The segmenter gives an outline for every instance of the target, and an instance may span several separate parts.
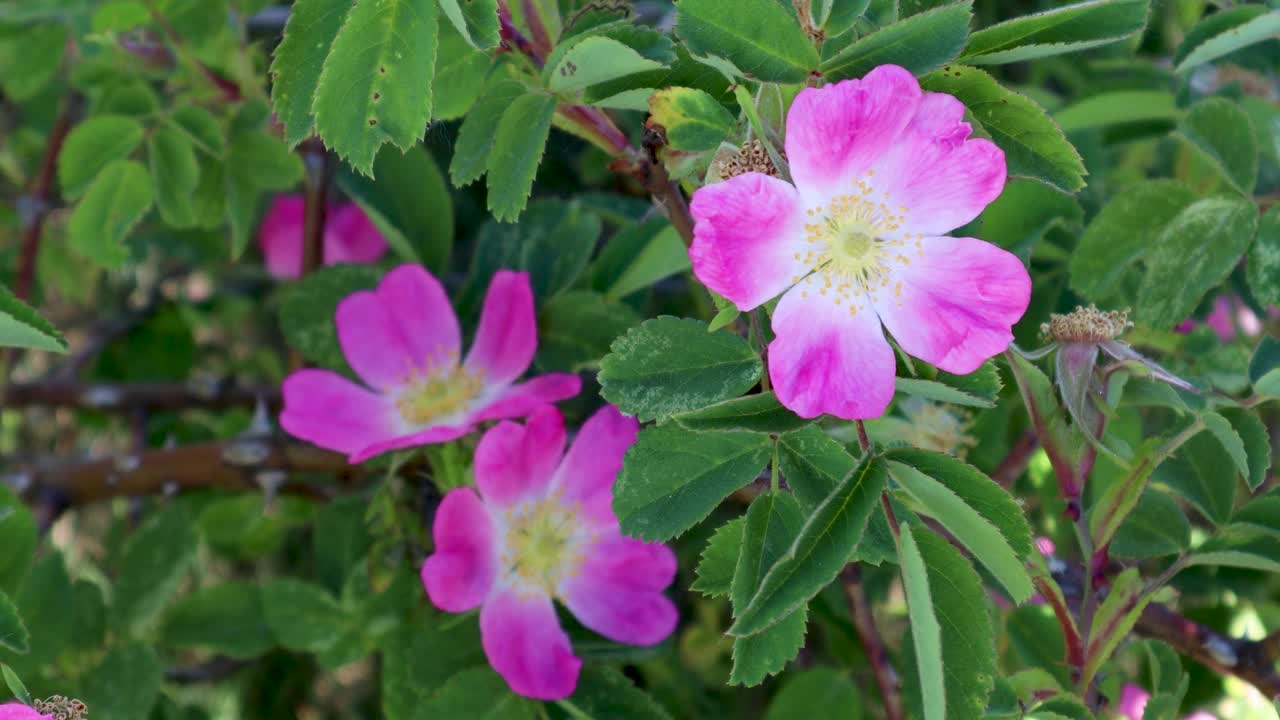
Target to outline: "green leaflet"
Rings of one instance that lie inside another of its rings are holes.
[[[231,581],[201,589],[183,598],[169,609],[164,619],[160,634],[163,643],[168,646],[182,648],[198,648],[241,659],[253,658],[264,653],[275,645],[275,639],[264,615],[259,587],[253,583],[242,581]]]
[[[720,102],[704,91],[689,88],[671,87],[656,92],[649,100],[650,122],[663,128],[669,145],[674,149],[695,152],[715,149],[735,129],[736,120]]]
[[[738,430],[774,433],[786,433],[808,425],[811,421],[799,417],[783,406],[773,392],[769,391],[732,399],[702,409],[674,415],[673,419],[687,429],[699,431],[734,431]]]
[[[1120,41],[1142,30],[1149,14],[1149,0],[1088,0],[1082,2],[1012,19],[973,33],[960,60],[972,64],[994,64],[1021,61],[1087,49]]]
[[[901,528],[899,543],[899,560],[911,627],[911,634],[916,656],[920,691],[923,698],[923,713],[925,720],[946,720],[946,689],[944,677],[941,629],[934,608],[933,594],[926,565],[909,526]]]
[[[1089,96],[1056,112],[1053,117],[1064,131],[1073,132],[1129,123],[1176,120],[1180,114],[1172,94],[1163,90],[1121,90]]]
[[[703,551],[695,571],[696,578],[690,586],[691,589],[712,597],[727,597],[730,593],[745,527],[745,517],[738,517],[720,526],[711,537]]]
[[[284,127],[285,142],[291,146],[296,144],[311,134],[314,121],[312,107],[323,68],[336,36],[354,5],[354,0],[298,0],[291,7],[281,42],[274,52],[271,68],[273,106],[280,122]]]
[[[420,139],[431,113],[431,91],[436,61],[437,7],[435,0],[380,0],[356,3],[335,37],[318,79],[312,108],[318,133],[332,150],[361,172],[370,175],[378,148],[387,141],[406,151]]]
[[[513,694],[502,677],[488,667],[481,667],[461,671],[453,676],[431,698],[415,717],[430,718],[482,718],[486,720],[535,720],[539,706],[536,702]]]
[[[768,435],[741,432],[693,433],[674,425],[662,425],[642,430],[637,441],[626,453],[623,466],[614,486],[613,508],[624,534],[651,541],[663,541],[679,535],[704,518],[730,493],[752,481],[769,461],[771,445]]]
[[[524,209],[532,188],[534,177],[543,155],[557,101],[554,96],[538,93],[530,93],[519,97],[507,107],[498,123],[486,163],[489,211],[500,221],[514,221]]]
[[[494,144],[496,131],[504,113],[515,100],[525,94],[526,90],[520,83],[495,74],[464,119],[459,131],[450,166],[450,177],[455,187],[465,186],[480,178],[487,168],[490,152]]]
[[[824,61],[821,68],[829,81],[863,76],[878,65],[891,64],[899,65],[918,75],[935,70],[958,56],[965,45],[972,8],[972,0],[964,0],[915,15],[860,38],[835,56]]]
[[[774,695],[764,720],[813,720],[831,712],[833,708],[838,708],[842,716],[858,720],[865,715],[857,709],[865,706],[859,690],[854,686],[847,673],[831,668],[816,668],[808,670],[790,673],[784,681],[781,689]]]
[[[98,175],[114,161],[126,158],[141,144],[144,136],[144,128],[136,119],[117,115],[97,115],[76,126],[67,136],[62,149],[58,156],[58,179],[64,195],[68,199],[77,199],[85,193]]]
[[[1086,649],[1086,661],[1080,685],[1087,687],[1099,669],[1107,660],[1119,644],[1131,631],[1142,611],[1153,598],[1153,594],[1141,595],[1145,584],[1137,568],[1129,568],[1116,577],[1094,616]]]
[[[99,173],[72,213],[68,224],[69,238],[72,247],[81,255],[106,269],[116,269],[123,265],[130,254],[124,242],[134,227],[149,212],[154,199],[152,181],[145,167],[133,161],[117,160]]]
[[[728,633],[739,638],[763,632],[793,613],[833,580],[848,560],[861,539],[885,485],[887,473],[884,462],[879,459],[866,459],[848,475],[841,482],[811,514],[791,547],[767,574],[751,601],[738,615]]]
[[[548,88],[555,93],[573,93],[594,85],[634,74],[664,68],[663,64],[644,57],[634,49],[612,38],[601,36],[590,36],[576,43],[563,55],[554,67],[548,66],[544,73]]]
[[[741,72],[763,81],[784,83],[801,82],[818,66],[818,54],[791,14],[773,0],[682,0],[677,5],[676,31],[691,52],[697,55],[714,55],[729,61]]]
[[[59,331],[33,309],[4,287],[0,285],[0,347],[23,347],[51,352],[66,353],[67,343]]]
[[[1246,273],[1249,289],[1261,304],[1268,305],[1280,304],[1280,206],[1274,204],[1260,219],[1256,239],[1249,251],[1246,267]]]
[[[22,619],[16,606],[10,598],[4,592],[0,590],[0,647],[6,648],[16,653],[25,654],[29,649],[30,634]]]
[[[146,644],[133,642],[113,646],[95,667],[89,670],[83,677],[79,697],[92,711],[94,720],[135,720],[148,717],[159,696],[163,675],[163,667],[156,651]]]
[[[154,130],[148,141],[147,151],[150,171],[155,191],[155,202],[162,219],[167,223],[176,227],[187,227],[196,224],[192,199],[199,182],[199,167],[193,144],[183,133],[171,128],[159,127]]]
[[[1178,125],[1178,132],[1206,157],[1233,188],[1245,195],[1249,195],[1255,186],[1258,170],[1258,149],[1249,117],[1238,105],[1224,98],[1210,98],[1196,103]]]
[[[955,375],[940,371],[935,379],[929,380],[918,378],[896,378],[895,383],[895,391],[901,393],[939,402],[944,402],[964,406],[986,408],[994,407],[1002,386],[1001,380],[993,362],[987,361],[974,372],[963,376]]]
[[[557,295],[541,307],[538,320],[539,324],[537,362],[539,367],[547,370],[576,372],[587,368],[597,368],[614,340],[641,321],[640,316],[629,306],[620,302],[611,302],[598,293],[587,291],[569,291]]]
[[[488,50],[499,44],[499,28],[497,4],[496,0],[440,0],[440,7],[444,14],[463,38],[474,47],[481,50]]]
[[[318,585],[290,578],[277,578],[262,586],[262,603],[266,621],[279,643],[285,648],[308,652],[323,652],[333,645],[349,622],[348,614],[331,595]]]
[[[1260,5],[1244,5],[1226,9],[1208,16],[1187,34],[1175,57],[1175,72],[1184,73],[1200,65],[1217,59],[1246,46],[1269,39],[1273,39],[1280,31],[1280,15]]]

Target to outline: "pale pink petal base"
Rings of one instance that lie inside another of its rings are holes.
[[[560,491],[565,503],[579,503],[588,519],[598,526],[613,527],[617,524],[612,508],[612,487],[621,468],[625,453],[638,437],[639,424],[636,419],[623,415],[615,406],[607,405],[596,412],[583,424],[556,473],[554,487]]]
[[[487,290],[475,339],[464,364],[468,370],[480,373],[487,385],[505,385],[523,374],[533,360],[537,344],[537,329],[531,288],[528,273],[502,270],[495,274]]]
[[[488,510],[471,488],[453,489],[445,496],[437,510],[432,530],[436,550],[423,564],[420,577],[433,604],[444,611],[461,612],[478,607],[488,595],[498,575],[499,561],[493,527]]]
[[[351,453],[348,460],[352,464],[358,464],[368,459],[389,451],[451,441],[469,433],[474,429],[474,425],[467,424],[463,425],[438,425],[415,432],[393,436],[388,439],[372,443]]]
[[[562,416],[554,407],[546,406],[532,413],[524,425],[509,421],[502,422],[485,433],[475,451],[474,472],[477,485],[487,504],[504,508],[524,500],[545,495],[564,448],[565,436]]]
[[[345,453],[355,453],[372,444],[385,441],[397,435],[394,424],[397,411],[390,398],[368,391],[331,371],[308,369],[295,372],[286,379],[283,385],[284,408],[280,416],[281,426],[290,434],[325,448]]]
[[[614,535],[601,540],[591,548],[578,574],[564,582],[561,589],[566,606],[583,625],[614,641],[639,645],[654,645],[669,636],[677,624],[678,616],[675,605],[660,592],[672,583],[676,570],[676,560],[673,552],[666,546]]]
[[[748,173],[696,190],[689,209],[695,219],[694,240],[689,252],[694,273],[704,285],[730,300],[742,311],[751,310],[785,290],[807,271],[802,259],[806,250],[803,209],[796,189],[787,182],[759,173]]]
[[[471,415],[470,421],[477,422],[525,416],[542,405],[554,403],[577,395],[581,387],[581,378],[575,375],[556,373],[549,373],[505,388]]]
[[[869,304],[862,300],[862,309],[851,315],[847,302],[837,305],[827,296],[819,295],[817,287],[806,284],[792,289],[779,302],[771,321],[776,338],[768,347],[769,373],[780,402],[801,417],[812,418],[825,413],[847,419],[876,418],[883,413],[893,396],[895,368],[894,352],[884,338],[879,319]]]
[[[951,373],[966,374],[974,371],[987,359],[1005,350],[1013,338],[1011,328],[1021,317],[1029,304],[1031,284],[1027,270],[1017,256],[976,238],[925,237],[922,256],[911,257],[909,266],[897,269],[893,280],[903,283],[900,293],[884,293],[878,296],[875,308],[888,331],[906,352]]]
[[[560,627],[551,600],[543,595],[523,598],[513,591],[505,590],[494,594],[484,604],[479,615],[482,643],[489,662],[517,694],[543,700],[557,700],[573,694],[582,662],[573,655],[568,637]]]

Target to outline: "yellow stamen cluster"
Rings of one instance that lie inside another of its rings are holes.
[[[902,283],[894,280],[892,270],[895,263],[904,267],[910,264],[910,252],[923,256],[922,234],[901,233],[900,229],[907,218],[908,207],[891,208],[887,203],[888,192],[878,197],[870,182],[875,170],[869,170],[866,178],[853,181],[854,192],[833,197],[827,203],[807,210],[810,221],[805,223],[806,240],[812,247],[804,252],[795,254],[795,258],[811,268],[813,273],[805,278],[795,277],[793,281],[817,287],[819,295],[830,296],[836,305],[847,302],[851,316],[857,314],[859,301],[867,297],[876,302],[880,291],[891,292],[895,298],[901,297]]]
[[[562,580],[576,576],[581,570],[585,549],[594,539],[579,537],[583,525],[578,517],[580,508],[575,505],[566,505],[557,495],[539,501],[520,505],[508,512],[505,523],[507,529],[501,562],[506,573],[517,581],[515,585],[525,592],[553,595]]]
[[[1073,312],[1066,314],[1051,314],[1049,322],[1041,324],[1040,331],[1046,337],[1057,342],[1068,343],[1098,343],[1116,339],[1128,328],[1134,326],[1128,319],[1128,310],[1102,312],[1092,304],[1087,307],[1078,306]]]
[[[425,369],[414,369],[410,371],[406,387],[396,399],[396,405],[407,424],[418,426],[425,425],[434,420],[461,412],[482,391],[483,383],[479,373],[472,373],[458,366],[456,353],[449,353],[442,362]]]

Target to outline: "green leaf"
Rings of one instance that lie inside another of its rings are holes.
[[[113,115],[100,115],[91,118],[73,128],[67,136],[58,158],[58,176],[64,197],[73,200],[83,195],[101,172],[114,162],[128,157],[141,144],[145,130],[135,118]]]
[[[1280,397],[1280,340],[1265,335],[1259,342],[1250,360],[1248,371],[1249,379],[1255,393],[1265,397]]]
[[[928,570],[910,527],[901,528],[899,558],[916,659],[925,720],[946,720],[946,688],[944,676],[941,628],[936,614]]]
[[[1120,288],[1126,278],[1140,276],[1134,264],[1144,259],[1155,245],[1160,234],[1181,212],[1195,201],[1197,196],[1192,190],[1174,180],[1154,180],[1132,184],[1116,193],[1087,227],[1069,263],[1071,286],[1083,296],[1093,301],[1102,301]]]
[[[486,165],[489,210],[499,221],[515,221],[525,209],[537,169],[541,162],[557,102],[555,97],[539,93],[530,93],[517,98],[506,109],[497,125]]]
[[[1179,133],[1203,154],[1218,171],[1236,190],[1246,195],[1250,194],[1255,186],[1258,170],[1258,149],[1250,120],[1247,114],[1231,101],[1224,98],[1210,98],[1196,103],[1178,125]]]
[[[618,302],[611,302],[598,293],[587,291],[571,291],[557,295],[541,307],[539,315],[538,349],[537,362],[539,367],[548,370],[576,372],[589,368],[597,368],[614,340],[641,321],[640,316],[628,305]]]
[[[785,433],[809,425],[811,421],[799,417],[783,406],[773,392],[769,391],[732,399],[702,409],[674,415],[673,419],[681,425],[693,431],[748,431],[774,433]]]
[[[462,671],[454,675],[419,711],[418,718],[473,718],[477,720],[535,720],[539,706],[536,702],[513,694],[504,679],[491,669],[482,667]]]
[[[972,0],[958,2],[915,15],[860,38],[835,56],[823,61],[821,70],[829,81],[863,76],[877,66],[885,64],[899,65],[918,75],[938,69],[959,55],[966,43],[972,8]]]
[[[769,460],[771,444],[767,435],[752,433],[692,433],[676,426],[667,425],[645,428],[625,455],[623,467],[614,486],[613,508],[624,534],[651,541],[663,541],[679,535],[704,518],[730,493],[754,480]]]
[[[1098,607],[1092,622],[1086,649],[1086,661],[1081,682],[1083,687],[1087,687],[1103,664],[1107,661],[1118,646],[1129,634],[1142,612],[1153,597],[1152,593],[1142,594],[1145,584],[1137,568],[1128,568],[1114,579],[1107,595]]]
[[[1217,412],[1203,412],[1200,417],[1211,435],[1217,440],[1230,458],[1239,474],[1246,478],[1251,477],[1249,465],[1249,455],[1245,448],[1244,441],[1227,418]]]
[[[615,341],[611,353],[602,360],[599,378],[602,395],[625,412],[646,421],[704,407],[729,398],[737,397],[757,383],[763,369],[761,360],[744,339],[726,332],[708,333],[702,321],[665,316],[646,321]]]
[[[67,349],[66,341],[58,330],[29,306],[4,287],[0,285],[0,347],[23,347],[52,352],[65,353]]]
[[[829,714],[833,708],[838,708],[842,717],[858,720],[863,717],[862,709],[864,705],[860,694],[846,673],[832,668],[819,667],[789,674],[769,705],[764,720],[812,720]]]
[[[656,124],[663,128],[669,146],[677,150],[696,152],[715,149],[736,127],[736,120],[720,102],[706,92],[690,88],[670,87],[656,92],[649,100],[650,119],[646,124]]]
[[[481,643],[478,623],[473,620],[460,622],[454,616],[435,614],[427,619],[405,626],[403,631],[390,634],[384,644],[382,658],[382,710],[387,720],[415,720],[428,717],[420,714],[422,709],[445,683],[461,669],[488,665]],[[440,648],[448,648],[448,653],[442,653]]]
[[[969,67],[953,66],[946,70],[934,72],[921,78],[921,85],[925,90],[950,94],[960,100],[990,137],[1005,153],[1009,174],[1040,180],[1072,194],[1084,186],[1084,164],[1076,150],[1067,140],[1060,129],[1041,107],[1026,97],[1003,87],[984,71]]]
[[[312,110],[317,131],[331,149],[362,173],[370,174],[378,148],[387,141],[406,151],[420,140],[431,113],[431,91],[436,59],[437,9],[435,0],[383,0],[382,2],[357,2],[338,31],[318,79]]]
[[[7,664],[0,664],[0,674],[2,674],[6,684],[15,698],[24,704],[31,705],[33,701],[29,691],[15,672]]]
[[[1048,233],[1056,228],[1077,236],[1082,225],[1084,212],[1079,202],[1073,197],[1052,186],[1032,180],[1019,179],[1007,182],[1001,194],[980,216],[980,229],[976,235],[1021,257],[1030,257]]]
[[[91,670],[84,676],[80,698],[92,711],[92,720],[137,720],[148,717],[159,696],[164,668],[152,647],[139,643],[114,646],[102,659],[96,668]]]
[[[1163,90],[1120,90],[1089,96],[1056,112],[1054,118],[1065,132],[1071,132],[1130,123],[1176,120],[1180,114],[1172,94]]]
[[[185,505],[173,504],[154,514],[125,544],[113,593],[113,625],[118,629],[140,629],[148,626],[162,611],[195,561],[198,541]]]
[[[323,652],[335,644],[350,621],[347,613],[330,594],[317,585],[290,578],[278,578],[262,585],[262,603],[266,621],[280,644],[288,649],[307,652]]]
[[[463,38],[474,47],[484,51],[496,46],[500,40],[497,4],[496,0],[440,0],[440,6],[444,14]]]
[[[1217,12],[1204,19],[1186,35],[1175,56],[1175,72],[1184,73],[1204,63],[1213,61],[1239,49],[1259,42],[1274,39],[1280,31],[1280,15],[1260,4],[1238,6]]]
[[[1187,441],[1173,458],[1159,467],[1154,478],[1173,490],[1196,507],[1213,524],[1218,525],[1227,521],[1233,508],[1236,482],[1236,473],[1222,471],[1233,466],[1232,458],[1219,441],[1208,434],[1201,433]]]
[[[797,537],[805,521],[805,516],[798,502],[789,494],[778,491],[759,496],[753,502],[747,513],[731,587],[731,598],[735,612],[746,608],[765,575],[786,553]],[[769,675],[779,673],[798,652],[803,643],[807,616],[807,609],[803,605],[764,631],[748,637],[735,637],[733,645],[733,665],[729,683],[750,686],[758,685]]]
[[[810,515],[793,544],[766,575],[750,603],[740,612],[728,633],[741,638],[766,630],[803,606],[835,577],[847,562],[861,539],[885,485],[887,473],[884,463],[878,459],[867,459],[853,470]]]
[[[1082,2],[1015,18],[973,33],[961,59],[971,64],[994,64],[1021,61],[1087,49],[1120,41],[1141,31],[1145,25],[1149,11],[1149,0],[1086,0]]]
[[[47,22],[15,29],[11,32],[0,33],[0,84],[6,96],[15,101],[25,101],[38,95],[59,72],[68,44],[69,29],[65,24],[58,22]]]
[[[1271,466],[1271,451],[1269,434],[1266,427],[1256,414],[1244,408],[1225,408],[1220,411],[1220,415],[1227,419],[1233,429],[1242,440],[1247,459],[1248,473],[1244,475],[1250,490],[1257,490],[1266,479],[1267,473]]]
[[[283,38],[275,50],[270,71],[272,79],[272,103],[279,121],[284,127],[284,140],[291,147],[311,135],[314,122],[312,107],[324,65],[336,37],[353,6],[353,0],[298,0],[291,7],[283,32]]]
[[[1203,544],[1189,557],[1188,566],[1221,566],[1256,570],[1270,574],[1280,573],[1280,543],[1273,537],[1254,537],[1226,537],[1214,538]]]
[[[255,224],[260,194],[265,191],[288,190],[301,181],[304,172],[301,158],[278,139],[258,129],[245,129],[234,133],[229,142],[225,176],[225,193],[232,238],[231,257],[236,260],[248,245]]]
[[[501,118],[516,99],[526,95],[527,89],[519,83],[495,73],[465,118],[460,126],[450,166],[450,178],[455,187],[465,186],[480,178],[485,172]]]
[[[591,266],[592,287],[602,292],[611,300],[617,300],[649,288],[663,279],[688,270],[690,266],[688,253],[679,235],[665,218],[656,215],[638,223],[627,223],[610,239]]]
[[[1249,251],[1246,267],[1246,273],[1249,289],[1259,303],[1270,306],[1280,304],[1280,205],[1273,205],[1260,219],[1256,239]]]
[[[1191,527],[1185,515],[1175,500],[1163,491],[1148,487],[1141,495],[1136,505],[1115,534],[1110,546],[1110,553],[1113,557],[1128,558],[1145,558],[1177,554],[1186,550],[1190,545]]]
[[[26,654],[29,650],[30,635],[23,621],[15,604],[4,592],[0,590],[0,646],[17,653]]]
[[[280,325],[289,346],[297,351],[306,359],[324,368],[340,370],[346,367],[346,359],[338,342],[334,320],[337,303],[355,291],[373,289],[382,275],[376,267],[361,265],[341,264],[321,268],[285,289],[280,300]]]
[[[15,594],[32,563],[33,555],[37,542],[37,532],[34,518],[31,512],[20,499],[6,488],[0,486],[0,592],[7,592],[11,597]]]
[[[192,197],[198,185],[199,177],[199,167],[193,146],[184,134],[172,128],[161,127],[154,129],[148,141],[148,157],[156,204],[163,221],[175,227],[189,227],[195,224],[195,219]]]
[[[502,269],[528,271],[536,307],[541,307],[545,301],[573,285],[587,265],[602,228],[600,218],[576,201],[541,200],[533,203],[517,224],[509,224],[490,220],[483,225],[477,234],[467,282],[457,300],[458,311],[465,316],[478,309],[495,273]]]
[[[730,592],[745,528],[745,517],[739,517],[727,522],[716,530],[709,540],[701,555],[695,572],[696,578],[689,588],[711,597],[728,597]]]
[[[598,664],[591,664],[584,667],[579,677],[577,686],[570,700],[576,708],[590,718],[604,720],[671,720],[669,713],[648,693],[638,688],[620,670]]]
[[[134,227],[149,211],[153,202],[153,189],[151,179],[145,167],[133,161],[117,160],[100,172],[71,214],[68,224],[69,242],[78,253],[105,269],[119,269],[130,255],[124,241]]]
[[[1033,590],[1030,579],[1023,566],[1023,560],[997,528],[948,486],[908,465],[890,461],[888,465],[890,476],[921,506],[923,513],[935,518],[980,561],[1005,588],[1016,603],[1026,602]]]
[[[940,631],[941,651],[938,655],[944,672],[946,719],[951,720],[977,720],[984,717],[987,700],[997,673],[995,643],[996,633],[988,610],[985,590],[977,573],[965,558],[945,540],[930,532],[916,530],[911,535],[926,571],[932,610]],[[920,683],[908,683],[906,697],[909,717],[923,717],[932,701],[922,691]],[[915,654],[917,665],[923,655],[914,638],[917,627],[909,596],[908,604],[913,620],[911,630],[913,642],[907,644],[906,663],[911,664],[910,656]],[[905,524],[902,529],[904,541],[911,529]],[[936,688],[928,693],[936,694]]]
[[[182,648],[198,648],[240,659],[252,658],[262,654],[274,646],[274,636],[263,614],[263,607],[258,586],[250,582],[232,581],[202,589],[180,600],[167,612],[161,632],[161,637],[167,646]]]
[[[791,83],[803,82],[818,65],[818,53],[793,16],[778,3],[771,0],[682,0],[677,4],[676,31],[691,53],[698,55],[712,55],[728,60],[741,72],[755,79],[768,82]]]
[[[975,371],[968,375],[960,376],[940,371],[936,379],[928,380],[917,378],[896,378],[895,383],[895,391],[929,400],[971,407],[989,408],[994,407],[1002,386],[1001,380],[993,362],[987,361]]]
[[[485,53],[474,48],[464,39],[443,15],[439,20],[439,49],[432,91],[433,99],[432,119],[437,120],[452,120],[465,116],[481,93],[490,67],[490,59]]]
[[[630,75],[663,68],[663,64],[647,58],[623,43],[608,37],[600,36],[591,36],[574,43],[570,49],[561,56],[555,66],[548,65],[543,74],[548,88],[554,93],[574,93],[594,85]]]
[[[1171,327],[1189,315],[1207,291],[1219,285],[1231,272],[1252,241],[1257,225],[1257,210],[1253,203],[1243,198],[1211,197],[1194,203],[1183,210],[1162,230],[1150,254],[1147,269],[1139,289],[1136,318],[1140,322],[1159,328]]]
[[[17,594],[11,596],[30,635],[28,649],[26,655],[16,656],[0,650],[0,658],[24,669],[34,669],[52,663],[60,657],[72,639],[73,624],[70,620],[74,612],[73,587],[61,553],[55,551],[45,555],[34,564]]]
[[[783,434],[778,439],[778,458],[781,471],[806,513],[812,513],[850,473],[858,463],[839,443],[815,425],[809,426]]]
[[[447,271],[454,237],[453,205],[444,176],[428,152],[423,147],[415,147],[403,152],[391,147],[383,147],[374,162],[373,171],[378,181],[351,171],[338,176],[338,184],[347,195],[357,202],[399,256],[406,261],[420,263],[437,274]]]

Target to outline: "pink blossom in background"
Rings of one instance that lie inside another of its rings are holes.
[[[432,603],[448,612],[465,612],[478,607],[482,642],[488,660],[517,694],[549,701],[573,694],[581,664],[557,620],[552,599],[558,600],[586,627],[620,644],[653,645],[668,637],[677,624],[677,608],[661,592],[672,583],[677,568],[674,553],[666,547],[622,536],[612,508],[612,487],[626,451],[636,438],[639,424],[609,405],[597,412],[584,424],[564,457],[565,432],[560,412],[549,406],[530,415],[525,426],[505,421],[485,433],[474,455],[477,490],[461,488],[450,491],[439,506],[432,529],[436,552],[425,560],[421,576]]]
[[[1213,308],[1203,321],[1224,342],[1229,342],[1235,339],[1238,327],[1247,337],[1254,337],[1262,332],[1263,326],[1256,313],[1237,298],[1229,293],[1215,297]],[[1195,329],[1200,322],[1191,317],[1180,323],[1175,329],[1181,333],[1189,333]]]
[[[0,705],[0,720],[54,720],[54,716],[40,713],[31,707],[20,703],[13,702]]]
[[[1142,688],[1132,684],[1125,684],[1122,689],[1120,697],[1116,704],[1115,710],[1123,717],[1133,720],[1142,720],[1144,712],[1150,698],[1150,694]],[[1184,717],[1183,720],[1219,720],[1215,715],[1202,711],[1198,711]]]
[[[782,403],[804,418],[826,413],[847,419],[879,417],[894,395],[895,357],[882,328],[887,329],[905,351],[951,373],[969,373],[1012,342],[1011,326],[1023,315],[1030,298],[1030,278],[1020,259],[981,240],[943,235],[973,219],[1002,192],[1007,172],[1003,152],[986,139],[969,139],[971,126],[963,121],[964,106],[951,95],[922,92],[916,79],[902,67],[887,65],[872,70],[865,78],[801,91],[792,105],[786,121],[785,151],[795,185],[761,173],[748,173],[696,190],[690,207],[696,223],[690,255],[695,273],[704,284],[746,312],[782,293],[771,323],[776,336],[768,351],[770,377]]]
[[[304,201],[302,195],[277,195],[259,229],[259,246],[264,256],[268,270],[275,277],[286,279],[299,278],[302,270],[304,223]],[[355,263],[359,264],[376,262],[383,256],[387,248],[386,241],[373,223],[355,203],[344,203],[327,207],[323,247],[323,264]]]
[[[537,329],[528,275],[522,272],[498,271],[489,285],[473,345],[464,359],[460,354],[461,336],[457,319],[441,284],[420,265],[402,265],[385,274],[376,290],[355,292],[338,305],[335,318],[339,343],[348,362],[364,387],[328,370],[306,369],[292,373],[284,382],[281,424],[288,433],[320,446],[348,454],[352,464],[394,449],[448,441],[466,434],[482,421],[525,416],[540,406],[578,394],[581,379],[571,374],[546,374],[521,383],[514,382],[530,367],[536,349]]]

